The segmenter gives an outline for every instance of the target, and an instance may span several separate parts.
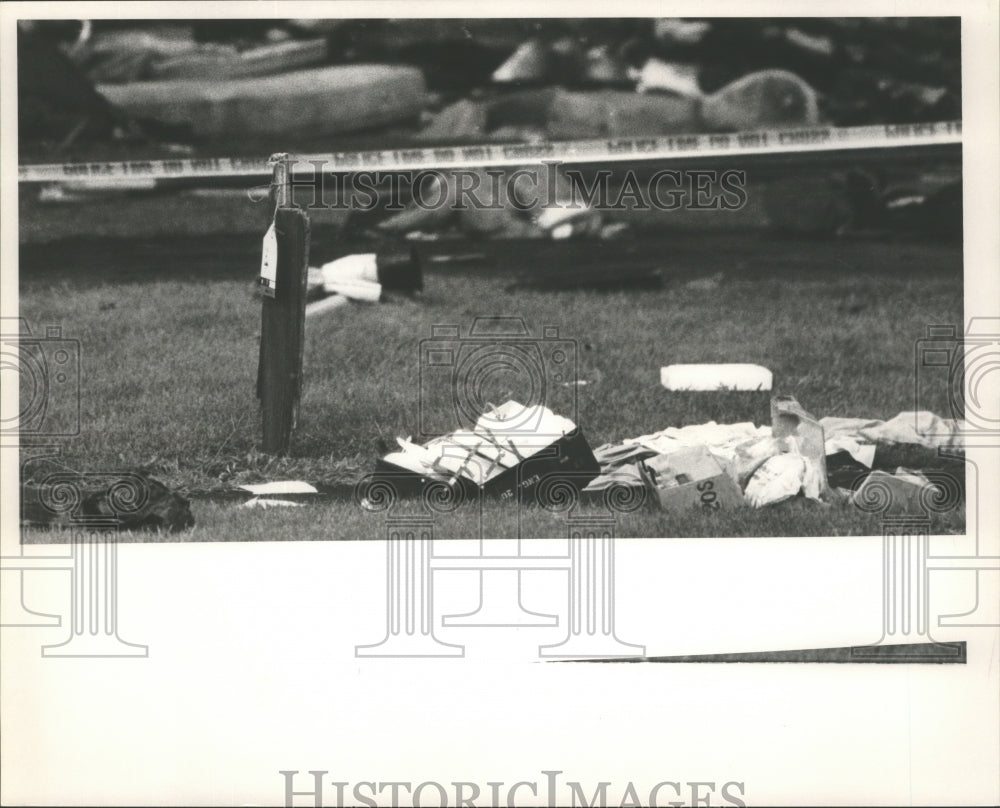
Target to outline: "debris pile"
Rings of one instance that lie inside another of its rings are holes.
[[[420,133],[420,140],[436,142],[462,140],[527,142],[623,136],[649,136],[706,132],[720,132],[815,125],[820,121],[815,91],[799,77],[787,71],[769,70],[750,73],[710,94],[694,93],[682,95],[671,92],[641,92],[603,89],[576,92],[557,87],[542,89],[521,89],[482,99],[462,99],[433,115],[428,126]]]
[[[803,126],[917,123],[961,118],[959,18],[818,19],[430,20],[22,21],[19,25],[19,117],[22,155],[37,152],[30,161],[106,159],[108,141],[121,141],[125,158],[134,144],[148,157],[182,154],[261,153],[280,136],[283,149],[310,153],[337,148],[341,135],[397,147],[415,144],[510,143],[736,132]],[[930,182],[909,170],[905,184],[879,170],[846,176],[832,169],[775,181],[756,180],[761,211],[750,205],[742,221],[730,211],[695,205],[697,226],[761,226],[796,233],[828,235],[846,229],[898,230],[940,238],[961,238],[960,168]],[[531,216],[508,199],[455,211],[457,180],[450,175],[444,188],[426,190],[444,201],[430,210],[414,205],[381,225],[378,232],[404,234],[409,238],[436,238],[452,229],[472,237],[509,238],[611,237],[642,222],[658,228],[663,221],[614,204],[585,205],[572,217],[563,203],[548,204],[543,216]],[[78,186],[66,184],[41,190],[43,201],[87,200]],[[633,197],[632,187],[615,178],[610,189],[618,201]],[[504,168],[505,184],[525,169]],[[103,189],[121,191],[127,187],[118,181]]]
[[[825,121],[841,126],[870,123],[911,123],[961,118],[960,22],[957,18],[901,18],[537,20],[462,19],[430,20],[21,21],[19,31],[58,48],[61,61],[123,109],[186,126],[192,135],[212,137],[232,131],[221,124],[241,121],[250,137],[262,127],[280,127],[282,110],[269,106],[264,116],[237,115],[254,91],[254,78],[274,105],[284,103],[279,86],[300,102],[279,131],[304,136],[413,122],[422,110],[428,118],[427,137],[517,139],[532,131],[550,138],[580,138],[606,135],[744,129]],[[20,97],[22,110],[33,99]]]
[[[601,464],[601,473],[584,491],[597,492],[613,484],[643,486],[655,493],[662,507],[675,507],[689,501],[694,491],[707,495],[694,503],[713,509],[729,504],[746,504],[755,508],[773,505],[800,495],[815,502],[850,502],[860,506],[872,497],[872,489],[887,486],[895,504],[905,509],[919,506],[924,489],[937,483],[918,473],[899,467],[891,474],[881,469],[873,469],[877,446],[898,444],[962,452],[962,423],[926,412],[905,412],[888,421],[845,418],[814,418],[791,396],[771,399],[772,426],[758,426],[748,423],[721,425],[714,422],[665,430],[597,448],[595,454]],[[727,485],[719,485],[720,474],[725,474]],[[733,498],[732,491],[743,492],[740,498]]]
[[[898,467],[893,473],[873,467],[877,445],[912,442],[925,447],[961,447],[960,424],[926,413],[903,413],[888,422],[838,418],[816,419],[791,395],[772,398],[772,426],[709,423],[668,429],[591,450],[578,426],[542,406],[525,407],[513,400],[484,414],[472,430],[459,430],[421,445],[400,437],[399,449],[378,460],[373,478],[389,484],[397,496],[419,496],[436,483],[452,491],[457,502],[480,493],[506,501],[546,504],[545,489],[557,482],[572,485],[586,499],[600,499],[612,487],[632,489],[631,502],[643,500],[665,511],[682,511],[693,507],[714,510],[745,506],[762,509],[799,496],[826,505],[851,504],[863,509],[888,497],[893,508],[908,512],[945,495],[936,489],[938,482],[919,472]]]

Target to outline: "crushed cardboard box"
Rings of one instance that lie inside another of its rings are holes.
[[[472,430],[459,430],[420,444],[399,438],[400,449],[377,461],[374,478],[385,480],[401,496],[420,495],[430,483],[437,482],[461,488],[466,496],[483,495],[491,499],[544,504],[546,486],[557,480],[570,483],[579,491],[600,473],[600,467],[581,429],[569,420],[540,405],[526,406],[512,400],[482,414]]]
[[[740,489],[711,454],[705,446],[682,448],[668,455],[657,455],[639,463],[639,469],[645,484],[664,510],[673,511],[695,507],[713,510],[743,505],[743,495]]]

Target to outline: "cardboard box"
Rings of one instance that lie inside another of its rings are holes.
[[[600,467],[581,429],[570,422],[548,413],[548,417],[540,422],[536,432],[525,427],[526,422],[513,423],[504,431],[504,420],[489,421],[482,417],[475,430],[459,430],[419,445],[400,440],[402,451],[389,454],[377,462],[374,476],[391,484],[400,496],[418,496],[430,484],[443,482],[461,486],[465,497],[483,496],[501,501],[535,503],[546,496],[545,490],[556,482],[569,484],[579,491],[600,474]],[[502,413],[504,407],[495,409],[494,413]]]
[[[646,487],[656,496],[663,510],[679,510],[696,507],[712,510],[741,506],[745,503],[741,490],[704,445],[677,450],[665,455],[658,455],[639,464]]]
[[[519,501],[523,504],[538,504],[540,495],[544,499],[546,487],[556,481],[572,485],[577,491],[581,490],[600,474],[600,467],[581,429],[577,428],[521,462],[517,466],[504,470],[488,479],[482,487],[484,494],[502,501]]]

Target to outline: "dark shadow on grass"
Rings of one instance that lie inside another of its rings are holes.
[[[910,277],[925,275],[962,278],[962,250],[960,245],[918,244],[830,238],[825,240],[790,239],[759,231],[738,233],[677,232],[610,241],[583,239],[555,243],[536,240],[430,242],[417,247],[423,256],[484,252],[484,259],[455,265],[427,263],[427,271],[433,274],[491,275],[511,279],[535,271],[554,277],[565,275],[567,288],[573,289],[569,277],[582,270],[646,267],[660,270],[664,282],[708,275],[722,271],[727,279],[844,279],[845,285],[851,276]],[[228,280],[245,279],[251,283],[259,270],[262,233],[123,239],[80,237],[20,246],[20,288],[66,282],[83,288],[110,283],[143,283],[182,279]],[[312,238],[311,264],[315,265],[352,252],[377,251],[400,243],[386,239],[341,238],[335,228],[315,227]]]

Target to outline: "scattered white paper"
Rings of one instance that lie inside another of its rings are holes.
[[[365,302],[377,302],[381,299],[382,289],[381,283],[361,280],[355,281],[328,281],[324,283],[324,290],[329,294],[336,294],[353,300]]]
[[[306,494],[315,494],[319,492],[311,485],[302,481],[275,481],[266,483],[242,485],[238,487],[255,495]]]
[[[825,441],[825,454],[829,456],[841,451],[846,451],[859,463],[868,468],[872,468],[876,447],[874,443],[862,443],[846,435],[838,435]]]
[[[280,500],[261,498],[256,497],[243,503],[242,507],[267,509],[273,507],[303,507],[303,503],[295,502],[284,500]]]
[[[332,295],[312,302],[308,304],[305,309],[305,316],[309,318],[336,309],[350,302],[347,297],[339,295]]]

